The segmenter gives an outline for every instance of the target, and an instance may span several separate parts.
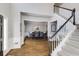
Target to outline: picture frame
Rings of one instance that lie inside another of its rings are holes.
[[[55,32],[57,28],[57,21],[53,22],[51,22],[51,32]]]

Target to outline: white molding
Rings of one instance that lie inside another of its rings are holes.
[[[3,56],[5,56],[10,50],[14,48],[13,45],[13,41],[11,45],[12,46],[7,46],[7,49],[5,50],[3,50]],[[13,40],[13,38],[8,38],[11,39]]]
[[[3,52],[3,56],[4,56],[12,49],[8,49],[4,51]]]

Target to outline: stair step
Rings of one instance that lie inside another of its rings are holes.
[[[72,46],[65,45],[62,49],[62,51],[66,51],[67,52],[71,55],[79,55],[79,49],[77,49]]]
[[[73,35],[75,36],[71,36],[71,38],[78,38],[79,40],[79,35]]]
[[[73,56],[75,55],[68,52],[69,51],[61,50],[63,51],[59,51],[58,54],[60,56]]]
[[[76,24],[77,28],[79,28],[79,24]]]
[[[74,41],[70,40],[69,41],[65,43],[65,44],[69,46],[73,46],[74,48],[78,48],[79,50],[79,42],[78,41]]]
[[[73,33],[71,34],[73,35],[79,35],[79,32],[75,32]]]
[[[69,40],[75,41],[79,42],[79,38],[75,37],[77,38],[69,38]]]
[[[79,29],[77,29],[73,32],[79,32]]]
[[[61,51],[56,54],[59,56],[66,56],[70,55],[66,52]]]
[[[74,31],[73,35],[74,34],[79,34],[79,31]]]
[[[72,36],[76,35],[74,36],[79,36],[79,33],[75,33],[75,31],[72,35]]]
[[[77,31],[79,31],[79,29],[74,30]]]
[[[70,38],[63,44],[65,44],[62,48],[62,50],[57,53],[57,55],[62,56],[78,56],[79,54],[79,29],[76,29],[72,34]]]

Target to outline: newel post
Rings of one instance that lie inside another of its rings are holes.
[[[75,25],[76,24],[75,19],[75,7],[72,12],[73,18],[73,25]]]

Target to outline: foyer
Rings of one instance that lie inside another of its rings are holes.
[[[6,55],[9,56],[48,56],[49,52],[48,43],[47,39],[38,39],[26,38],[24,43],[25,44],[21,46],[23,47],[17,49],[13,49]]]

